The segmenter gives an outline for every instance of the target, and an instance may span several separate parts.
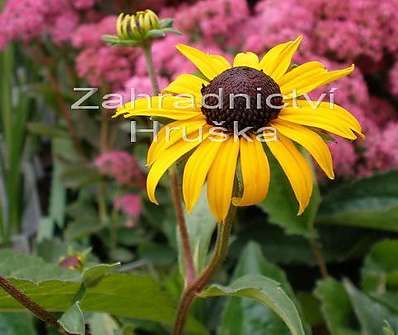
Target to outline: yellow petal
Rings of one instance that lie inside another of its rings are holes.
[[[239,53],[235,56],[233,64],[233,67],[244,66],[251,67],[257,69],[259,69],[259,59],[257,55],[251,52],[247,52],[243,53]]]
[[[207,176],[209,170],[223,142],[213,142],[206,139],[193,153],[189,158],[184,168],[183,181],[183,196],[186,207],[189,212],[193,209],[200,196],[201,190]]]
[[[294,193],[299,204],[299,208],[298,215],[302,214],[309,203],[311,197],[313,185],[313,178],[311,169],[309,165],[302,155],[295,146],[292,141],[282,135],[279,135],[279,140],[266,142],[272,153],[276,158],[287,177],[292,187]]]
[[[337,135],[350,140],[355,140],[357,137],[348,127],[335,124],[330,118],[319,115],[301,114],[289,114],[283,115],[279,114],[278,118],[284,120],[298,124],[314,127],[318,128]]]
[[[289,46],[292,42],[293,41],[291,41],[279,44],[272,48],[264,55],[259,64],[260,69],[261,69],[268,75],[275,69],[279,62],[279,56],[282,50],[283,50]]]
[[[239,141],[234,140],[231,136],[229,139],[223,142],[213,163],[208,174],[207,182],[208,181],[207,195],[210,208],[212,212],[215,216],[218,222],[222,222],[226,217],[230,208],[235,176],[236,167],[239,150]]]
[[[275,127],[281,134],[291,139],[299,144],[305,148],[314,158],[325,173],[330,179],[334,179],[333,164],[332,156],[329,149],[327,145],[323,140],[320,135],[306,127],[278,119],[272,122],[271,126]]]
[[[294,68],[283,75],[277,82],[282,91],[284,86],[290,85],[294,82],[295,83],[300,82],[308,77],[313,76],[319,73],[326,72],[325,66],[321,63],[316,61],[310,61],[312,62],[307,62]]]
[[[194,75],[188,74],[181,74],[162,91],[165,92],[177,94],[182,95],[187,95],[195,97],[195,102],[199,104],[201,103],[202,94],[201,93],[202,86],[205,85],[205,86],[209,84],[206,80],[200,78]]]
[[[168,95],[163,95],[161,96],[145,97],[125,104],[125,105],[117,109],[117,112],[112,116],[115,117],[122,115],[126,118],[139,116],[162,117],[178,120],[185,120],[200,115],[200,110],[195,103],[193,98],[183,97],[179,97]]]
[[[178,44],[177,49],[197,67],[200,72],[210,80],[211,80],[218,75],[230,67],[229,63],[224,57],[217,55],[210,55],[192,47],[186,45]]]
[[[161,128],[156,137],[151,144],[147,154],[147,165],[152,165],[159,156],[169,147],[183,138],[187,138],[191,134],[201,129],[205,131],[206,120],[202,117],[192,119],[172,122],[166,125]]]
[[[297,107],[290,106],[283,109],[277,117],[280,119],[298,124],[319,128],[348,139],[354,140],[358,137],[353,132],[353,131],[359,135],[363,136],[360,124],[353,115],[341,107],[335,104],[331,105],[329,103],[325,102],[320,103],[318,107],[316,107],[317,102],[311,101],[304,102],[303,100],[296,100]]]
[[[281,51],[280,56],[280,61],[276,68],[272,71],[271,76],[274,80],[278,80],[282,75],[284,75],[290,66],[292,62],[292,59],[298,48],[304,36],[300,36],[288,46],[288,47]]]
[[[294,41],[281,44],[272,49],[265,55],[260,63],[260,67],[262,68],[264,72],[270,76],[276,81],[283,75],[285,74],[289,67],[292,61],[292,59],[304,36],[299,36]]]
[[[121,37],[125,35],[124,34],[122,28],[122,24],[124,16],[124,13],[123,13],[119,14],[119,15],[117,19],[116,28],[117,32],[117,36]]]
[[[351,64],[351,66],[344,69],[332,71],[320,71],[310,76],[306,76],[300,80],[293,80],[292,82],[284,84],[281,88],[281,91],[285,99],[289,99],[293,97],[298,97],[310,92],[320,87],[328,84],[334,81],[346,76],[350,74],[354,71],[355,66]]]
[[[340,119],[344,119],[348,123],[349,123],[352,130],[362,137],[365,137],[362,133],[362,129],[361,125],[355,116],[339,105],[331,102],[322,101],[320,102],[304,99],[296,101],[296,106],[301,109],[302,107],[306,108],[310,107],[313,111],[316,110],[322,113],[328,114],[329,113],[335,113]]]
[[[247,206],[256,204],[262,201],[266,196],[268,192],[270,176],[270,170],[268,161],[261,142],[259,141],[253,136],[252,138],[253,142],[250,142],[242,137],[240,140],[240,164],[244,188],[242,198],[233,198],[233,204],[236,206]]]
[[[149,200],[157,204],[158,204],[155,194],[156,188],[158,184],[160,179],[170,166],[174,163],[185,154],[200,144],[203,140],[207,138],[209,132],[203,133],[203,138],[197,138],[195,141],[191,140],[192,141],[181,140],[173,145],[163,152],[161,156],[157,159],[151,167],[148,174],[147,179],[147,192]],[[192,134],[191,139],[196,138],[197,134]]]

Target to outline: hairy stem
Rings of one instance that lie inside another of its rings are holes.
[[[186,285],[189,285],[195,278],[195,270],[190,243],[189,236],[182,207],[181,194],[178,181],[177,170],[175,167],[172,167],[170,171],[170,175],[171,191],[176,212],[177,222],[181,240],[181,243],[183,251],[183,255],[182,255],[185,267],[185,277]]]
[[[183,258],[185,267],[186,281],[187,286],[195,279],[195,269],[192,254],[189,237],[184,215],[181,198],[181,193],[179,187],[177,172],[176,168],[174,166],[170,171],[170,181],[171,193],[173,198],[177,221],[183,252]],[[148,73],[151,83],[154,96],[160,93],[155,67],[153,62],[151,44],[143,45],[143,49]]]
[[[217,229],[217,238],[212,258],[207,266],[199,276],[185,289],[181,298],[172,335],[179,335],[183,334],[184,327],[192,304],[197,294],[201,292],[222,263],[227,253],[229,243],[229,239],[232,225],[235,215],[235,209],[233,209],[224,222],[218,224]]]
[[[157,76],[152,56],[152,49],[150,44],[148,45],[143,46],[144,55],[146,63],[148,75],[150,79],[152,87],[153,95],[158,95],[160,92]]]
[[[22,305],[34,314],[37,318],[50,325],[56,328],[56,329],[60,329],[60,325],[55,317],[50,313],[34,302],[27,296],[15,287],[6,279],[0,276],[0,285],[5,291]],[[66,333],[63,331],[64,335]]]

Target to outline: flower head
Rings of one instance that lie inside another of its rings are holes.
[[[183,196],[186,207],[190,212],[198,200],[203,185],[207,180],[207,195],[210,208],[218,221],[222,222],[226,217],[231,206],[248,206],[262,201],[267,195],[271,173],[266,154],[271,153],[282,167],[291,185],[299,205],[298,214],[302,213],[309,203],[313,187],[313,174],[309,164],[295,144],[295,142],[308,151],[329,178],[334,179],[332,156],[329,149],[319,133],[323,131],[351,140],[363,135],[361,127],[356,118],[342,107],[332,103],[309,100],[307,93],[352,73],[354,66],[329,72],[322,63],[313,61],[291,68],[292,59],[303,37],[299,37],[295,40],[280,44],[271,49],[260,60],[256,54],[249,52],[236,54],[232,65],[222,56],[209,54],[185,45],[177,46],[178,50],[196,66],[203,76],[183,74],[165,88],[166,95],[136,100],[120,108],[116,115],[122,114],[126,117],[145,116],[166,117],[175,121],[163,127],[149,149],[147,160],[150,169],[147,180],[147,191],[150,201],[157,203],[155,191],[161,177],[176,161],[190,153],[184,168],[183,179]]]

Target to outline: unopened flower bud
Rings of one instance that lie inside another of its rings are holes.
[[[155,39],[163,37],[168,33],[180,33],[172,27],[173,21],[172,19],[166,19],[160,20],[156,13],[148,9],[146,10],[137,12],[131,15],[122,13],[118,17],[116,25],[116,36],[106,35],[102,38],[107,42],[113,45],[120,45],[141,46]]]

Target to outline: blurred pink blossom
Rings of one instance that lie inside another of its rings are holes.
[[[95,4],[95,0],[73,0],[73,6],[77,9],[86,9],[90,8]]]
[[[0,15],[0,35],[5,36],[7,42],[16,41],[30,41],[31,39],[36,38],[43,34],[53,36],[56,42],[62,42],[68,40],[76,27],[78,22],[82,16],[76,11],[91,8],[94,4],[95,0],[79,0],[75,1],[67,0],[7,0]]]
[[[351,176],[355,175],[354,166],[357,158],[355,152],[354,145],[352,142],[336,137],[334,142],[327,142],[330,148],[333,156],[334,168],[336,176],[337,177],[347,176]]]
[[[73,11],[67,11],[56,18],[51,33],[55,43],[58,44],[69,40],[76,29],[79,23],[79,17],[77,13]]]
[[[113,151],[104,153],[99,156],[95,159],[95,165],[101,174],[114,178],[119,184],[124,185],[128,185],[132,186],[135,185],[141,187],[143,186],[144,176],[141,168],[135,157],[124,151]]]
[[[142,209],[140,196],[136,194],[124,194],[126,195],[119,196],[114,199],[114,207],[129,216],[138,217],[140,214]]]
[[[370,140],[371,142],[367,149],[366,154],[366,170],[363,171],[363,174],[368,174],[375,171],[385,171],[394,168],[398,168],[398,122],[391,122],[386,126],[384,130],[374,135]]]
[[[141,213],[142,209],[141,198],[136,194],[124,194],[126,195],[116,197],[114,200],[114,207],[120,211],[127,216],[127,220],[125,225],[129,228],[135,227],[137,223],[137,219]]]
[[[231,36],[240,29],[241,24],[246,20],[249,13],[247,3],[245,0],[203,0],[191,5],[183,4],[175,14],[175,24],[178,29],[180,29],[186,33],[195,34],[199,33],[206,39],[226,35]]]

